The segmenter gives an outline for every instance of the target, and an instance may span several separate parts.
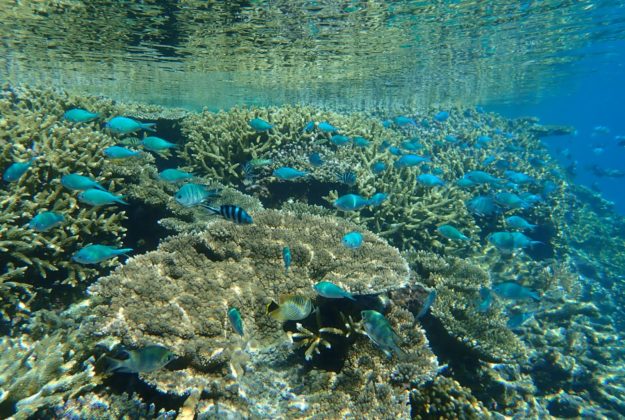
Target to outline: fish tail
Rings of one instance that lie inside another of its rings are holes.
[[[127,202],[122,199],[124,197],[121,195],[119,196],[117,196],[114,201],[121,204],[126,205],[128,205],[128,202]]]
[[[133,251],[133,248],[124,248],[116,250],[116,254],[119,255],[124,255],[128,257],[130,256],[127,254]]]
[[[156,132],[156,129],[154,128],[156,124],[157,123],[141,123],[141,127],[142,129],[154,132]]]
[[[529,296],[534,300],[536,301],[540,301],[540,297],[537,292],[531,292]]]
[[[201,204],[203,203],[197,205],[209,211],[214,214],[220,214],[220,209],[218,208],[213,207],[206,204]]]
[[[96,183],[94,184],[95,188],[99,189],[103,191],[108,191],[107,189],[98,183]]]
[[[531,241],[529,246],[532,247],[536,246],[537,245],[545,245],[544,242],[538,241]]]
[[[105,373],[109,374],[111,373],[126,372],[127,370],[123,360],[119,360],[108,356],[104,356],[96,362],[98,369]]]

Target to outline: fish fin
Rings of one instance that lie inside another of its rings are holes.
[[[537,292],[531,292],[530,295],[530,297],[536,301],[540,301],[540,297]]]
[[[220,214],[220,210],[206,204],[201,203],[197,205],[209,211],[213,214]]]
[[[142,129],[154,132],[156,132],[156,129],[153,127],[157,124],[155,123],[141,123],[141,125]]]
[[[529,246],[532,247],[536,246],[537,245],[545,245],[545,243],[540,241],[531,241]]]
[[[356,301],[356,297],[355,299],[351,293],[347,293],[345,297],[353,301]]]
[[[133,248],[123,248],[118,250],[117,251],[118,255],[123,255],[129,258],[130,258],[130,254],[129,256],[128,253],[133,251]]]
[[[98,360],[97,365],[103,372],[108,374],[117,373],[131,373],[124,363],[124,360],[119,360],[108,356],[104,356]]]
[[[128,205],[128,202],[125,201],[121,198],[124,196],[118,196],[114,201],[121,204],[126,205]]]

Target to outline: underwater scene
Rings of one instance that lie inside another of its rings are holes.
[[[309,0],[241,1],[159,0],[129,1],[30,0],[0,2],[0,327],[0,419],[472,419],[625,418],[625,196],[621,180],[625,177],[625,3],[618,1],[351,1]]]

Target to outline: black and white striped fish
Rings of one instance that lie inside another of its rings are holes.
[[[225,204],[217,208],[205,205],[201,206],[214,213],[221,215],[223,218],[234,221],[235,223],[242,224],[252,224],[253,222],[252,218],[245,210],[240,207],[233,205]]]

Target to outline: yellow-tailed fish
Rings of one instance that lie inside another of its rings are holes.
[[[300,295],[284,295],[279,298],[279,305],[273,301],[267,306],[267,313],[273,318],[281,322],[302,320],[309,316],[313,308],[312,301],[307,297]]]

